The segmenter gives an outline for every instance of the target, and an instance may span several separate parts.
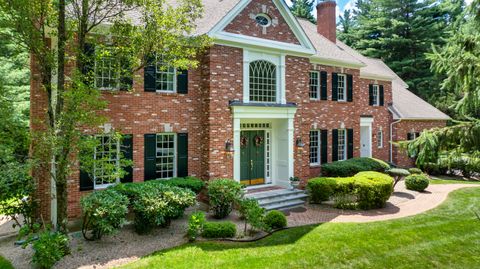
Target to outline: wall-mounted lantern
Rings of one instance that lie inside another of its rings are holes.
[[[305,144],[302,140],[301,138],[297,138],[296,142],[296,146],[300,148],[302,148],[306,145]]]
[[[228,139],[225,144],[225,150],[228,154],[228,152],[233,153],[234,151],[233,144],[230,139]]]

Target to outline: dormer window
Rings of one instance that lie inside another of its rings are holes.
[[[260,102],[273,103],[277,101],[277,70],[276,65],[270,62],[263,60],[258,60],[250,63],[249,68],[249,100],[252,102]]]

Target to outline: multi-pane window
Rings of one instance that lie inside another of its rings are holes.
[[[95,58],[95,88],[103,90],[110,90],[119,89],[120,85],[120,69],[118,59],[114,56],[110,50],[99,50]]]
[[[170,178],[174,177],[176,173],[175,168],[176,167],[175,162],[175,146],[176,138],[175,134],[157,134],[156,139],[156,173],[158,178]]]
[[[381,130],[379,130],[377,134],[377,147],[379,148],[383,148],[383,131]]]
[[[346,83],[346,75],[344,74],[338,74],[338,101],[346,101],[347,94],[346,93],[347,88]]]
[[[311,71],[310,74],[310,99],[313,99],[318,100],[319,98],[319,91],[320,87],[319,72],[317,71]]]
[[[156,85],[155,84],[157,92],[158,91],[169,92],[175,92],[176,84],[176,69],[166,64],[161,56],[157,56],[157,60],[155,68],[156,68],[156,77],[155,81]]]
[[[373,85],[373,93],[372,91],[373,97],[372,95],[373,101],[373,105],[375,106],[379,106],[379,85]]]
[[[318,130],[314,130],[310,131],[310,146],[309,144],[310,152],[310,165],[319,165],[320,163],[320,131]]]
[[[346,129],[339,129],[338,132],[338,160],[346,160],[347,153],[346,152],[346,143],[347,145],[346,136]]]
[[[97,136],[98,144],[95,148],[94,153],[94,170],[93,174],[94,178],[94,188],[104,188],[114,183],[118,183],[120,178],[112,179],[111,175],[119,170],[120,164],[120,144],[119,140],[110,135],[106,135],[102,136]]]
[[[418,132],[412,132],[414,131],[407,133],[407,140],[414,140],[420,136],[420,133]]]
[[[250,63],[249,68],[249,89],[250,101],[255,102],[276,102],[277,90],[277,74],[276,69],[276,65],[267,61],[259,60]]]

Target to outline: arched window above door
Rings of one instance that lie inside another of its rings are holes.
[[[262,60],[257,60],[249,63],[249,100],[252,102],[258,102],[273,103],[277,101],[277,69],[276,65],[268,61]]]

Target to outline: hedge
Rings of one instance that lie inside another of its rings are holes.
[[[407,189],[421,192],[425,190],[429,185],[429,177],[423,174],[414,174],[409,176],[405,178],[405,184]]]
[[[152,181],[147,181],[151,184],[160,184],[178,187],[189,189],[198,194],[205,186],[206,185],[204,181],[195,177],[186,177],[184,178],[159,179]]]
[[[359,158],[354,158],[343,161],[338,161],[330,163],[326,163],[321,166],[322,176],[327,177],[348,177],[353,176],[358,173],[364,171],[371,171],[384,172],[391,167],[384,161],[372,158],[361,157]]]
[[[224,221],[226,222],[206,222],[203,227],[202,237],[206,238],[230,238],[235,237],[236,233],[236,225],[233,223],[229,221]]]
[[[377,172],[368,171],[358,173],[352,177],[345,177],[337,178],[325,177],[313,179],[308,182],[307,187],[310,197],[310,202],[317,203],[330,199],[334,199],[335,203],[335,207],[344,208],[355,208],[366,209],[381,208],[385,206],[386,202],[393,192],[393,178],[388,175]]]

